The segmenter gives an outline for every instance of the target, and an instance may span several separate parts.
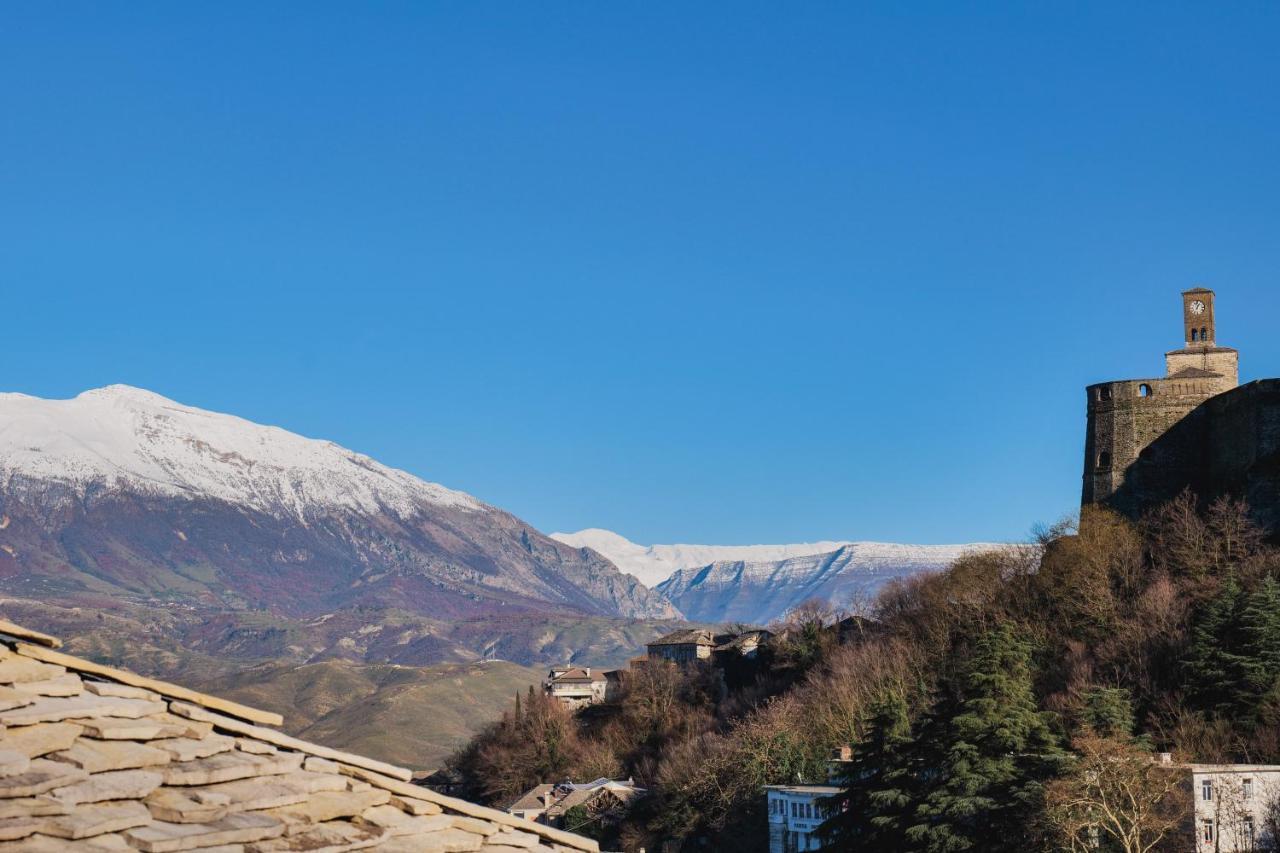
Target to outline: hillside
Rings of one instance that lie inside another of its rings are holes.
[[[333,444],[180,404],[144,390],[117,385],[84,393],[70,400],[46,400],[19,394],[0,394],[0,593],[47,601],[88,601],[99,595],[134,602],[237,610],[257,609],[291,617],[316,617],[348,607],[396,607],[440,620],[537,613],[669,619],[678,615],[669,603],[595,553],[559,544],[506,512]]]
[[[1206,506],[1187,493],[1137,522],[1095,506],[1045,532],[1038,548],[1012,547],[965,554],[944,570],[889,581],[855,627],[828,625],[821,609],[801,609],[750,661],[653,666],[628,674],[616,699],[573,715],[551,702],[532,703],[486,730],[450,759],[475,796],[497,801],[548,779],[632,776],[649,791],[609,831],[609,844],[619,849],[768,850],[769,826],[761,785],[826,782],[834,749],[852,746],[852,762],[841,770],[841,798],[820,833],[834,850],[979,850],[1003,853],[1105,849],[1180,851],[1195,848],[1185,763],[1272,764],[1280,760],[1280,556],[1244,504],[1221,499]],[[1098,821],[1100,802],[1114,817]]]
[[[331,660],[302,666],[268,664],[204,682],[200,689],[249,705],[282,713],[288,733],[323,744],[422,770],[434,770],[442,760],[502,712],[516,694],[539,682],[545,672],[502,661],[411,667],[391,665],[361,665]]]

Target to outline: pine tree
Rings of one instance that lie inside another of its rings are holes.
[[[1134,716],[1129,691],[1123,688],[1093,688],[1084,694],[1085,705],[1083,719],[1085,725],[1097,735],[1104,738],[1128,739],[1132,737],[1135,726]]]
[[[852,760],[838,780],[844,789],[827,803],[831,816],[822,826],[824,849],[834,851],[859,849],[868,850],[899,850],[905,846],[904,828],[914,789],[910,749],[912,737],[906,701],[901,694],[892,693],[872,705],[866,736],[855,748]]]
[[[1239,715],[1247,719],[1256,719],[1262,699],[1274,691],[1280,678],[1280,584],[1269,574],[1249,597],[1240,613],[1240,682],[1237,686],[1236,702]]]
[[[1221,716],[1232,716],[1237,707],[1241,686],[1245,679],[1246,660],[1242,654],[1241,617],[1243,593],[1233,571],[1226,576],[1217,595],[1207,603],[1193,626],[1188,652],[1183,662],[1190,702],[1197,707]]]
[[[1033,692],[1030,646],[1006,623],[978,637],[972,656],[958,677],[959,713],[952,717],[934,711],[929,735],[921,739],[937,764],[921,771],[929,787],[906,832],[907,848],[935,853],[975,850],[1023,850],[1031,848],[1030,826],[1043,798],[1043,783],[1060,769],[1066,759],[1044,714],[1038,711]]]

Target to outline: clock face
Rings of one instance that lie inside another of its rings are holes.
[[[1204,302],[1197,300],[1190,302],[1189,308],[1192,313],[1198,315],[1203,313],[1206,307]]]

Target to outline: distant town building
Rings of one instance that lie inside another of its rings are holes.
[[[747,631],[736,635],[720,635],[715,638],[718,642],[712,653],[713,659],[736,655],[745,658],[750,659],[755,657],[760,645],[772,637],[772,633],[766,630],[760,629]]]
[[[1183,766],[1188,773],[1194,801],[1194,827],[1197,851],[1213,851],[1217,853],[1236,853],[1273,849],[1277,840],[1271,837],[1276,808],[1280,808],[1280,766],[1235,764],[1229,765],[1189,764]]]
[[[546,694],[560,700],[564,704],[573,709],[606,701],[615,695],[620,681],[618,671],[606,672],[588,667],[557,666],[551,669],[543,685]]]
[[[607,822],[619,819],[635,799],[645,793],[645,789],[637,787],[633,780],[620,781],[603,778],[588,783],[578,784],[567,782],[535,786],[506,808],[507,812],[517,817],[558,828],[565,828],[566,816],[572,809],[579,808],[581,817],[587,820]]]
[[[794,853],[820,849],[822,845],[817,831],[828,815],[825,800],[841,792],[841,788],[834,785],[773,785],[765,787],[769,828],[769,853]]]
[[[822,846],[817,831],[830,812],[825,800],[839,793],[843,789],[834,782],[845,774],[853,756],[852,747],[845,745],[832,750],[827,765],[828,785],[781,785],[765,786],[769,832],[769,853],[794,853],[798,851],[817,850]]]
[[[665,660],[680,664],[709,659],[713,649],[718,645],[712,631],[703,629],[688,629],[672,633],[647,644],[648,657],[651,661],[658,660]]]
[[[728,655],[739,655],[745,658],[755,657],[760,645],[773,636],[767,630],[752,630],[740,633],[716,633],[707,629],[686,629],[669,634],[646,645],[649,661],[664,660],[679,664],[683,664],[699,660],[710,660]]]

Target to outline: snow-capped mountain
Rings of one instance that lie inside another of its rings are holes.
[[[767,562],[831,552],[850,543],[841,541],[827,541],[781,545],[639,545],[612,531],[595,528],[591,528],[572,533],[552,533],[551,538],[577,548],[589,548],[606,557],[620,569],[638,578],[647,586],[653,588],[679,570],[703,566],[719,561]]]
[[[483,507],[474,497],[417,478],[329,442],[305,438],[277,427],[262,426],[237,417],[184,406],[149,391],[122,385],[87,391],[70,400],[48,400],[15,393],[0,393],[0,477],[24,476],[67,486],[66,496],[84,497],[91,489],[126,489],[155,496],[200,497],[224,501],[261,512],[305,521],[308,513],[338,509],[366,513],[391,512],[405,518],[425,504],[475,511]]]
[[[857,598],[869,599],[888,581],[918,573],[944,569],[963,555],[1002,546],[985,544],[922,546],[856,541],[829,552],[779,560],[751,561],[737,560],[719,561],[697,568],[681,568],[654,589],[668,597],[689,620],[711,622],[740,622],[763,625],[779,619],[801,602],[811,599],[823,599],[838,608],[846,608]]]
[[[296,615],[319,614],[350,605],[392,606],[441,618],[541,611],[667,618],[678,615],[668,603],[597,555],[557,543],[504,511],[333,444],[229,416],[185,406],[148,391],[117,385],[86,392],[70,400],[47,400],[20,394],[0,394],[0,592],[51,599],[105,594],[143,600],[258,608]]]

